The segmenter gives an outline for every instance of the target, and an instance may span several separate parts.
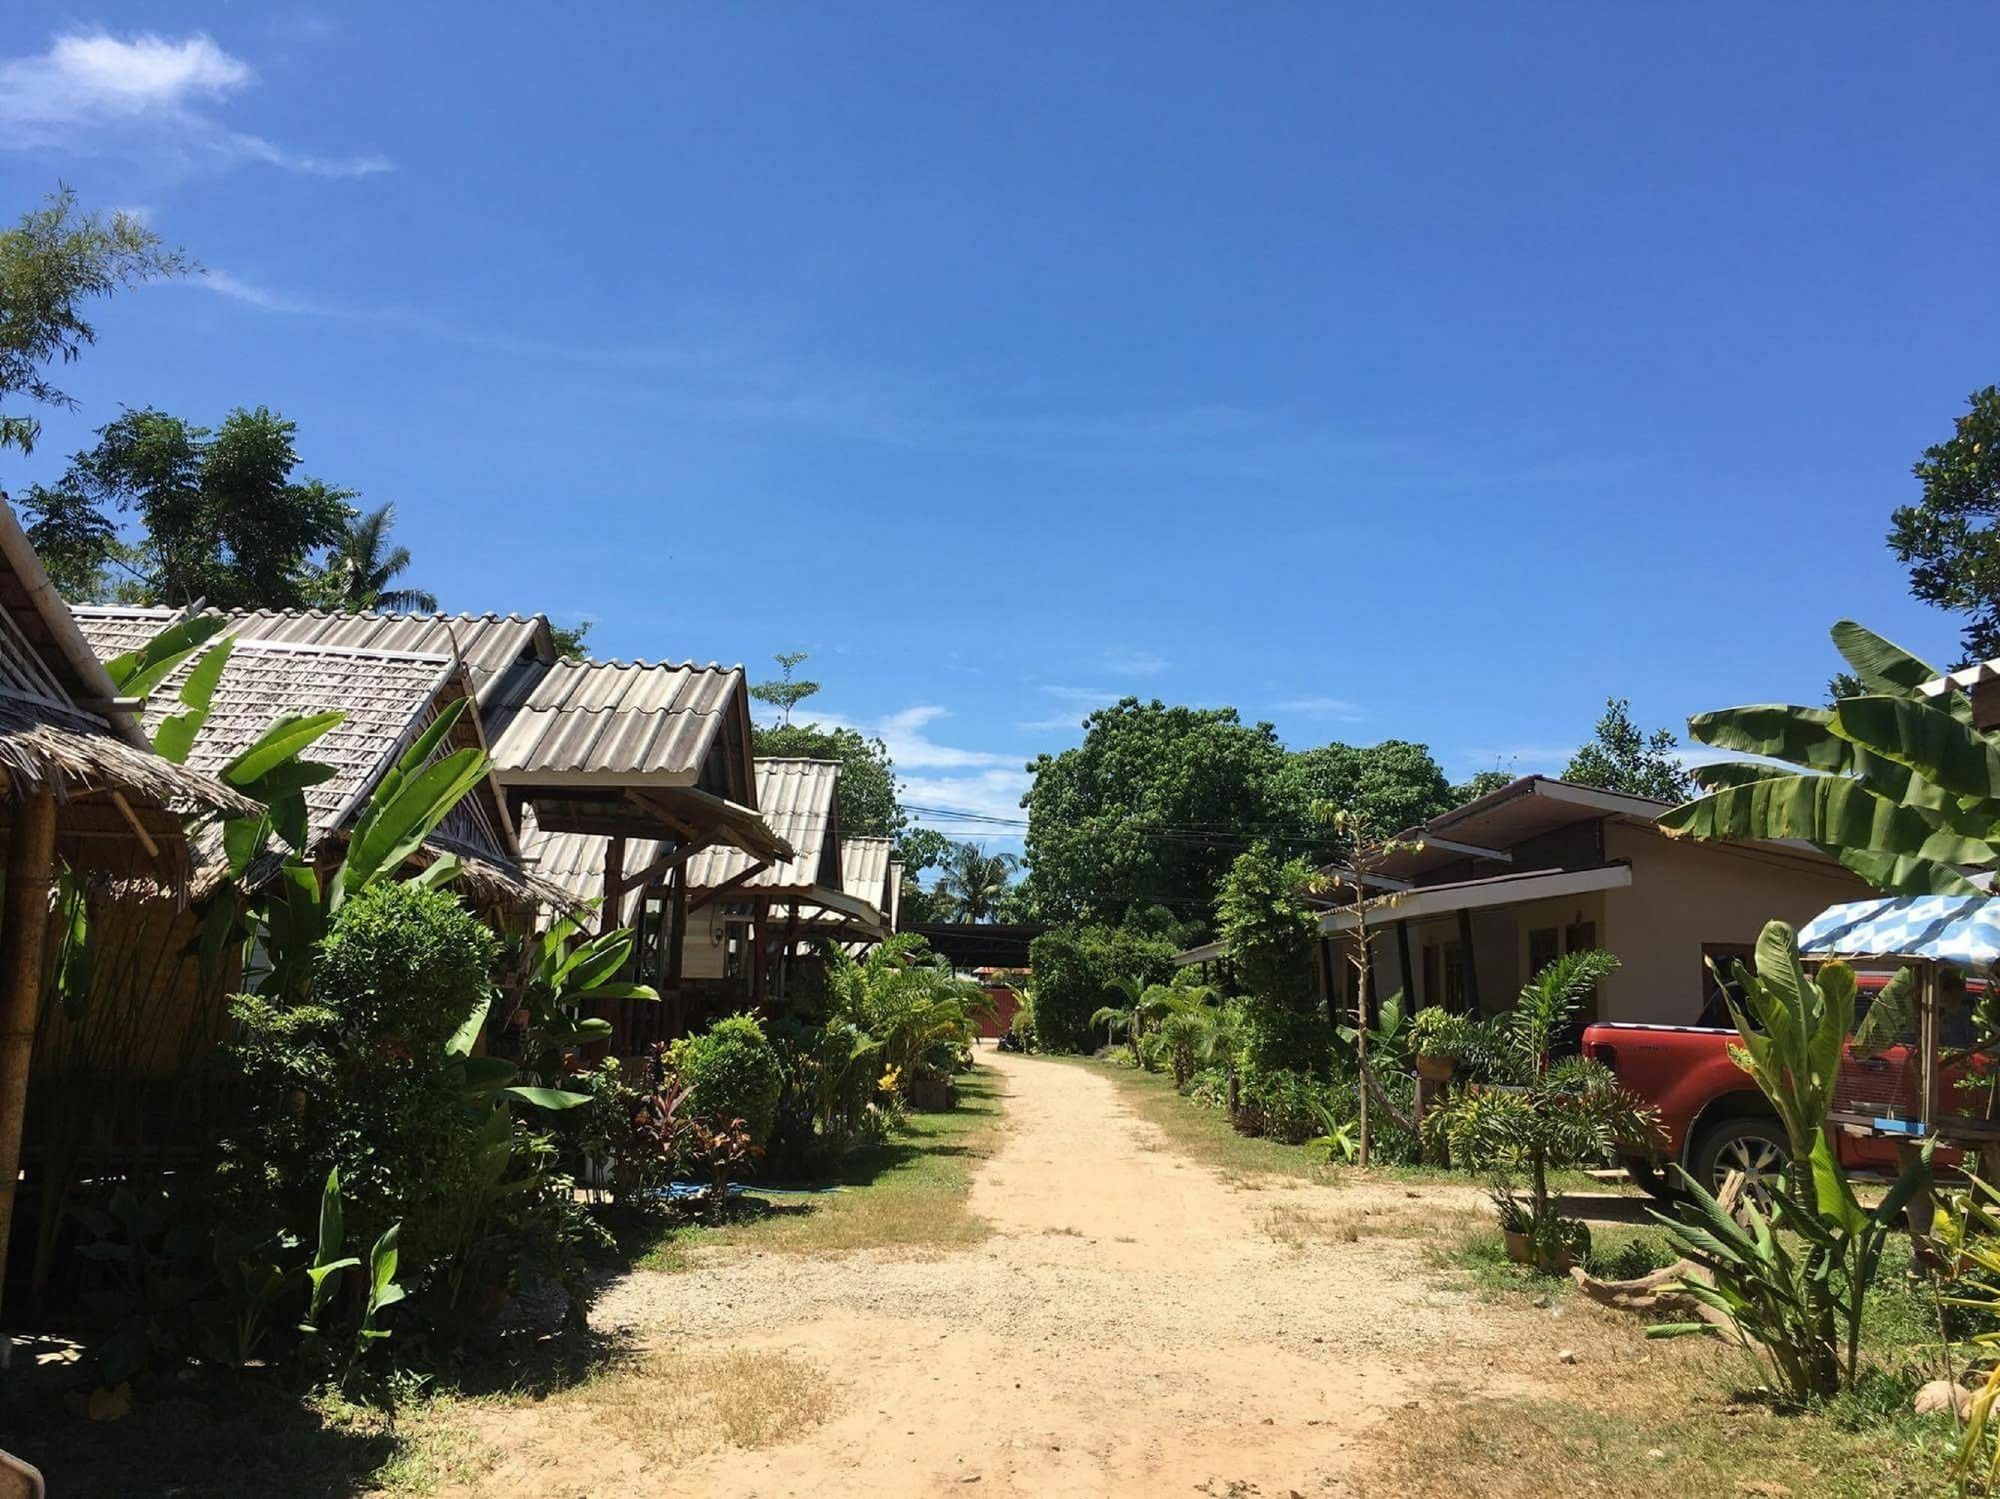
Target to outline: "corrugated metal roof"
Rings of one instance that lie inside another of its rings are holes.
[[[868,901],[885,915],[889,914],[888,892],[894,843],[887,837],[863,836],[841,839],[842,886],[845,891]]]
[[[535,681],[518,683],[506,697],[495,697],[487,714],[496,764],[503,782],[527,774],[556,774],[619,781],[640,775],[663,785],[695,785],[736,694],[744,690],[742,668],[678,663],[560,661]]]
[[[523,861],[535,878],[560,888],[576,904],[598,901],[603,897],[605,853],[609,840],[601,835],[546,832],[535,823],[533,806],[523,808],[519,832]],[[625,866],[628,871],[642,870],[658,859],[667,845],[660,842],[641,840],[627,842]],[[636,887],[622,895],[616,920],[620,926],[632,924],[643,891]]]
[[[218,682],[207,719],[187,759],[188,769],[216,775],[281,717],[339,710],[346,718],[308,748],[303,758],[335,768],[333,777],[304,791],[314,841],[335,830],[417,732],[455,669],[448,657],[432,654],[319,648],[266,641],[238,640]],[[200,654],[168,677],[147,703],[145,725],[149,735],[179,707],[178,690]]]
[[[795,857],[760,869],[747,880],[743,888],[767,891],[806,891],[819,884],[829,837],[835,835],[835,811],[840,762],[782,758],[760,758],[755,762],[759,812],[772,831],[791,846]],[[750,858],[734,848],[716,846],[695,855],[688,863],[688,889],[699,890],[722,885],[751,867]]]
[[[262,640],[350,649],[434,654],[461,659],[469,670],[482,703],[512,686],[511,677],[524,663],[544,663],[556,659],[546,617],[538,615],[409,614],[307,610],[209,611],[230,621],[227,632],[245,640]],[[106,660],[136,648],[182,615],[171,609],[110,606],[80,606],[75,612],[94,650]]]

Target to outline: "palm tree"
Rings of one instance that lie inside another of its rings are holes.
[[[372,511],[355,514],[348,523],[346,534],[335,548],[328,570],[336,607],[355,612],[374,610],[432,613],[439,609],[437,596],[421,589],[389,587],[393,580],[408,569],[412,560],[409,550],[401,545],[391,546],[389,534],[394,524],[394,504],[385,504]]]
[[[1018,858],[1009,854],[987,854],[983,845],[969,842],[955,845],[946,858],[935,887],[952,921],[970,923],[994,921],[1012,876],[1019,866]]]

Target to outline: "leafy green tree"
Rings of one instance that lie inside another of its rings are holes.
[[[883,741],[845,727],[823,728],[815,723],[753,727],[753,752],[760,757],[797,757],[839,761],[842,767],[838,787],[838,813],[841,835],[901,837],[908,821],[897,800],[894,767]]]
[[[1912,470],[1922,486],[1921,502],[1895,509],[1887,544],[1898,559],[1910,567],[1912,594],[1923,601],[1968,616],[1962,633],[1967,657],[1978,661],[2000,656],[2000,532],[1993,523],[2000,514],[2000,388],[1989,386],[1970,395],[1966,412],[1957,419],[1951,439],[1927,448]]]
[[[1279,775],[1277,792],[1281,816],[1291,819],[1294,826],[1270,832],[1274,840],[1322,865],[1351,851],[1351,828],[1360,827],[1373,836],[1385,836],[1420,823],[1456,805],[1450,784],[1425,745],[1393,739],[1362,748],[1337,742],[1291,755]]]
[[[559,657],[574,660],[583,660],[587,657],[586,641],[595,621],[587,616],[573,626],[560,626],[551,624],[550,631],[554,647]]]
[[[1294,1071],[1324,1078],[1331,1067],[1333,1029],[1316,990],[1314,963],[1319,931],[1316,915],[1306,899],[1314,871],[1304,860],[1283,860],[1266,845],[1250,849],[1236,859],[1223,882],[1217,905],[1218,936],[1243,990],[1245,1072],[1251,1075],[1273,1071]]]
[[[1014,856],[1004,853],[988,854],[982,844],[967,842],[956,844],[944,861],[936,889],[949,913],[944,919],[970,923],[995,921],[1019,862]]]
[[[1563,772],[1563,779],[1582,785],[1670,802],[1684,799],[1695,783],[1677,755],[1678,741],[1671,731],[1663,728],[1648,733],[1632,722],[1627,699],[1607,698],[1605,712],[1596,725],[1593,740],[1578,749]]]
[[[1287,757],[1271,724],[1244,725],[1235,710],[1174,707],[1129,697],[1089,715],[1083,744],[1055,755],[1042,755],[1028,767],[1035,779],[1025,799],[1029,820],[1026,849],[1031,897],[1044,915],[1057,920],[1117,921],[1132,906],[1164,905],[1184,919],[1203,919],[1209,912],[1217,885],[1237,853],[1282,814],[1276,786]]]
[[[50,542],[70,582],[121,574],[120,594],[134,601],[185,606],[201,601],[223,608],[288,608],[308,606],[324,587],[326,557],[347,538],[353,492],[297,476],[296,425],[262,407],[234,411],[213,431],[151,408],[127,412],[98,431],[95,447],[77,454],[53,491],[36,485],[25,497],[31,539]],[[138,535],[131,541],[117,540],[113,512],[136,519]]]
[[[1495,768],[1477,772],[1465,782],[1451,788],[1451,802],[1454,807],[1466,804],[1510,784],[1516,778],[1509,772]]]
[[[391,544],[390,533],[394,524],[394,506],[386,503],[370,511],[351,515],[342,538],[336,543],[326,573],[326,593],[329,606],[355,612],[374,610],[433,613],[440,607],[436,595],[424,590],[390,585],[411,566],[412,558],[407,547]]]
[[[82,303],[147,281],[186,274],[193,267],[181,251],[165,249],[161,239],[132,216],[121,212],[105,217],[78,211],[74,191],[64,186],[12,228],[0,233],[0,401],[19,399],[63,409],[75,409],[76,402],[47,377],[50,365],[73,363],[97,336],[83,314]],[[0,411],[0,447],[31,452],[41,430],[33,415]]]
[[[790,727],[792,710],[801,702],[820,691],[821,684],[816,681],[794,678],[795,669],[810,657],[808,651],[777,653],[774,657],[781,669],[781,677],[751,684],[749,691],[753,699],[777,707],[781,712],[781,726]]]

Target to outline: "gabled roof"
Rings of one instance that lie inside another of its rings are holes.
[[[841,839],[842,888],[848,893],[868,901],[886,917],[892,915],[891,879],[898,867],[893,862],[894,842],[889,837],[859,836]]]
[[[557,661],[534,680],[517,679],[492,700],[489,717],[496,761],[503,783],[520,786],[609,784],[700,787],[742,802],[751,798],[746,689],[742,668],[714,664],[575,661]],[[724,742],[736,764],[711,765],[711,750]]]
[[[532,804],[522,810],[519,831],[523,862],[537,880],[561,890],[569,903],[578,905],[601,900],[604,893],[604,875],[608,838],[602,835],[545,831],[538,826]],[[644,869],[659,858],[667,846],[660,840],[627,840],[624,864],[628,870]],[[645,889],[636,885],[621,893],[615,918],[616,925],[631,925]]]
[[[158,757],[130,708],[116,699],[112,681],[89,647],[8,505],[0,502],[0,792],[46,787],[65,799],[98,790],[114,793],[105,830],[122,843],[144,847],[146,839],[180,841],[179,821],[160,809],[179,804],[200,805],[236,812],[255,812],[255,804],[210,779]],[[59,836],[95,837],[80,824],[91,820],[77,808],[59,822]],[[106,867],[90,848],[65,846],[66,856],[95,868]],[[139,801],[149,829],[141,834],[132,799]]]
[[[193,769],[217,774],[281,717],[339,710],[344,719],[306,749],[303,758],[333,768],[332,777],[304,790],[312,846],[345,829],[376,785],[430,723],[454,701],[470,696],[469,675],[457,661],[442,655],[237,638],[216,686],[206,719],[186,762]],[[518,847],[498,791],[490,776],[450,814],[428,841],[434,852],[451,852],[492,866],[496,877],[517,878]],[[149,731],[178,709],[179,688],[202,656],[199,652],[168,677],[149,699],[144,714]],[[467,710],[437,753],[479,745],[476,711]]]
[[[770,829],[794,851],[791,859],[770,864],[750,875],[741,888],[767,893],[809,894],[814,888],[837,891],[843,887],[837,823],[839,762],[788,758],[758,758],[756,765],[757,807]],[[752,867],[751,858],[734,848],[715,846],[696,854],[688,863],[687,885],[690,890],[711,889],[730,882]]]
[[[541,615],[414,614],[309,610],[209,610],[203,612],[229,620],[226,632],[244,640],[262,640],[351,649],[432,654],[463,660],[482,706],[507,689],[518,675],[558,659],[547,619]],[[79,605],[77,617],[98,656],[107,660],[143,644],[161,629],[183,617],[182,611],[150,607]]]

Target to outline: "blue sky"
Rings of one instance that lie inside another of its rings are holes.
[[[1125,692],[1241,708],[1295,745],[1396,736],[1428,741],[1451,772],[1556,769],[1615,692],[1649,725],[1733,701],[1815,697],[1834,663],[1823,631],[1842,613],[1945,657],[1956,627],[1913,602],[1880,539],[1918,453],[1999,370],[1993,272],[1996,12],[1974,5],[1225,6],[1220,4],[386,6],[16,4],[0,52],[0,179],[15,213],[64,178],[93,206],[133,208],[210,268],[205,281],[133,293],[102,309],[99,346],[63,378],[81,402],[0,485],[41,479],[124,402],[215,420],[232,405],[267,403],[299,422],[308,471],[396,504],[419,581],[454,607],[594,616],[600,654],[746,661],[809,648],[825,711],[887,732],[915,802],[1013,815],[1027,757],[1074,742],[1082,713]]]

